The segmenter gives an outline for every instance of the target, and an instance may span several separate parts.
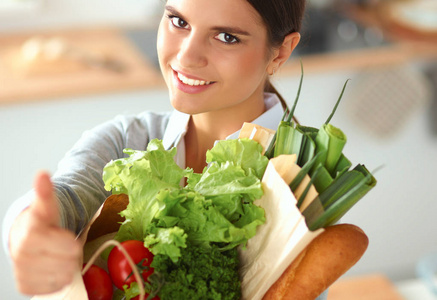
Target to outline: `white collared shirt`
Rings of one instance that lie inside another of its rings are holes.
[[[178,111],[174,111],[169,121],[166,132],[163,137],[163,143],[165,150],[175,146],[177,147],[177,153],[175,159],[176,163],[182,168],[186,168],[185,159],[185,144],[184,137],[186,133],[190,116],[184,113]],[[270,129],[276,130],[284,112],[284,110],[277,96],[271,93],[265,93],[265,99],[264,97],[266,111],[256,119],[250,122]],[[226,139],[234,139],[238,138],[240,130],[239,130],[226,137]]]

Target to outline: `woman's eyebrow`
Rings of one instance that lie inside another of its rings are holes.
[[[165,8],[165,10],[169,12],[169,13],[177,16],[182,18],[183,20],[184,18],[180,12],[174,7],[169,5],[166,5]]]
[[[244,36],[250,36],[249,32],[238,27],[228,26],[215,26],[211,29],[218,32],[222,32],[236,34]],[[186,20],[183,16],[175,7],[168,5],[164,7],[166,11],[167,11],[171,14],[179,17],[185,20]]]
[[[250,33],[238,27],[226,26],[214,26],[212,29],[212,30],[220,32],[235,34],[246,36],[250,36]]]

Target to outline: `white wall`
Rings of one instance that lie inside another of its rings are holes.
[[[161,12],[163,4],[163,0],[78,0],[74,1],[70,0],[35,0],[39,2],[33,9],[13,10],[0,10],[0,33],[4,32],[49,29],[69,28],[73,27],[114,25],[129,26],[152,26],[156,24]]]

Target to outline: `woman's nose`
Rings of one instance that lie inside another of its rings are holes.
[[[182,67],[189,68],[195,68],[204,67],[208,64],[206,47],[202,39],[194,33],[189,34],[182,42],[179,50],[177,56],[179,63]]]

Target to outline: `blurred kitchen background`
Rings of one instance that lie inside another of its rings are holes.
[[[290,60],[273,79],[277,88],[290,103],[294,100],[299,81],[301,59],[305,70],[304,84],[296,114],[302,124],[318,127],[326,120],[347,79],[351,79],[339,109],[332,123],[344,130],[348,137],[345,152],[354,164],[363,163],[371,170],[377,170],[378,185],[341,220],[360,226],[370,237],[370,245],[363,258],[331,288],[329,299],[437,299],[432,292],[437,261],[437,0],[309,0],[301,42]],[[144,110],[162,111],[171,109],[166,91],[157,66],[155,45],[156,30],[162,11],[164,0],[0,0],[0,185],[2,218],[11,202],[31,188],[33,176],[39,169],[55,172],[57,163],[84,131],[119,114],[135,114]],[[3,251],[0,257],[1,272],[0,299],[27,299],[16,292],[8,259]]]

